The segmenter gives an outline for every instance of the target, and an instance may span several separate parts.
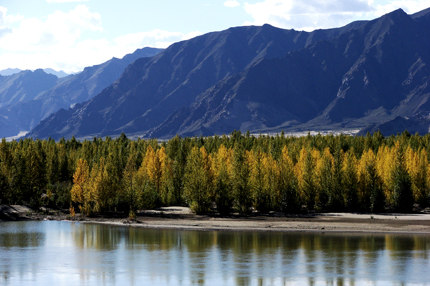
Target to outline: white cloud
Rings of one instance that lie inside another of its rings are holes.
[[[123,35],[113,40],[103,39],[103,28],[100,14],[91,12],[86,5],[80,5],[68,12],[56,11],[43,20],[32,18],[20,19],[17,28],[7,29],[7,24],[11,22],[6,15],[7,10],[0,7],[0,51],[0,70],[7,68],[32,69],[49,67],[58,70],[62,69],[67,72],[75,72],[83,69],[84,67],[102,63],[114,56],[120,58],[126,54],[147,46],[153,47],[164,48],[175,42],[192,38],[201,34],[200,32],[191,32],[187,34],[160,30]],[[93,39],[83,38],[82,33],[89,33]]]
[[[39,64],[40,59],[44,59],[49,64],[55,56],[50,56],[62,51],[62,61],[75,61],[67,53],[74,49],[80,40],[81,35],[84,31],[97,32],[102,31],[101,18],[100,14],[96,13],[90,12],[88,7],[84,5],[79,5],[75,8],[68,12],[56,11],[52,14],[48,15],[44,21],[36,18],[25,18],[16,16],[12,17],[8,16],[4,17],[5,13],[4,9],[1,10],[0,14],[1,24],[6,25],[7,33],[0,33],[0,49],[6,51],[7,55],[3,54],[1,58],[1,66],[30,68],[26,66],[36,63]],[[7,24],[13,21],[19,21],[19,25],[16,28],[8,29]],[[53,67],[46,64],[38,67]],[[26,59],[27,65],[20,59]]]
[[[231,7],[235,7],[240,6],[240,3],[238,1],[234,0],[229,0],[224,2],[224,6]]]
[[[90,1],[88,0],[45,0],[49,3],[60,3],[75,2],[79,2]]]
[[[0,29],[4,29],[6,28],[8,24],[22,20],[24,18],[23,16],[18,14],[16,15],[7,15],[7,8],[5,7],[0,6]]]
[[[266,0],[253,4],[245,3],[245,11],[253,17],[254,21],[245,24],[263,25],[262,24],[268,23],[278,27],[311,30],[318,28],[325,28],[341,26],[353,20],[357,15],[369,13],[374,11],[371,0],[323,0],[325,1],[317,0],[302,1],[296,0]]]
[[[112,48],[116,50],[115,54],[119,57],[124,54],[124,50],[130,52],[136,49],[149,46],[159,48],[166,48],[173,43],[184,40],[187,40],[197,36],[201,35],[201,33],[197,31],[185,34],[178,32],[172,32],[156,29],[155,30],[147,32],[134,33],[121,36],[114,39],[113,47]]]
[[[60,48],[72,47],[80,37],[82,32],[86,30],[95,31],[102,31],[101,20],[101,16],[97,13],[90,13],[88,6],[80,5],[67,13],[56,11],[52,14],[48,16],[46,20],[42,21],[36,18],[28,18],[21,20],[18,28],[15,28],[9,33],[0,39],[0,48],[11,51],[18,52],[26,51],[27,52],[50,51]]]
[[[375,15],[377,16],[381,16],[392,11],[400,8],[404,10],[406,13],[411,14],[418,12],[427,8],[430,6],[428,0],[420,0],[416,1],[410,0],[405,0],[401,1],[392,1],[385,5],[377,5],[376,8]]]
[[[358,20],[373,19],[397,9],[401,8],[407,13],[411,14],[420,11],[429,7],[428,0],[406,0],[386,1],[386,4],[379,4],[372,0],[310,0],[306,1],[294,0],[263,0],[254,4],[245,3],[245,11],[253,17],[254,21],[244,23],[247,25],[261,25],[267,23],[278,27],[287,28],[291,28],[308,31],[320,28],[327,28],[343,26],[353,21]]]

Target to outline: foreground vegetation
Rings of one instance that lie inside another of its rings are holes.
[[[239,132],[233,132],[230,136],[186,138],[176,137],[166,142],[154,140],[143,140],[131,141],[123,134],[115,140],[96,138],[92,141],[62,140],[58,142],[26,139],[18,141],[7,142],[3,139],[0,145],[0,199],[2,204],[28,204],[34,207],[45,206],[70,208],[71,214],[80,211],[87,215],[112,211],[120,211],[134,217],[136,210],[172,205],[188,205],[197,213],[209,212],[215,205],[218,213],[227,214],[231,212],[248,213],[254,209],[261,212],[278,211],[293,213],[306,211],[333,212],[380,212],[389,211],[410,212],[415,203],[424,208],[429,204],[430,175],[429,160],[430,136],[410,135],[407,131],[400,135],[385,138],[379,133],[362,137],[338,135],[295,137],[287,137],[282,134],[275,137],[243,135]]]

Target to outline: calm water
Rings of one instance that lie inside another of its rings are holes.
[[[0,285],[207,285],[430,285],[430,237],[422,235],[349,235],[242,232],[212,232],[157,230],[48,221],[38,222],[0,222]]]

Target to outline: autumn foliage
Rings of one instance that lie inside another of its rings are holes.
[[[405,133],[385,138],[379,133],[363,137],[323,135],[292,137],[281,134],[274,137],[243,135],[238,131],[227,136],[184,138],[176,137],[168,141],[142,140],[131,141],[123,134],[115,139],[108,138],[81,142],[77,140],[44,141],[28,139],[10,142],[2,141],[0,145],[0,199],[2,203],[15,204],[50,205],[77,211],[87,215],[110,212],[123,212],[133,218],[139,210],[172,205],[187,205],[197,213],[217,212],[224,215],[234,212],[245,213],[256,211],[264,213],[274,211],[292,213],[313,211],[324,212],[382,212],[389,211],[410,212],[414,206],[424,208],[429,204],[430,174],[429,161],[430,135],[421,136]]]

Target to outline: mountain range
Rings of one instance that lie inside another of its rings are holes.
[[[69,74],[61,70],[59,71],[49,68],[44,68],[43,71],[48,74],[52,74],[60,78],[68,76]],[[23,70],[15,68],[6,68],[8,69],[1,70],[0,73],[1,76],[8,76],[19,73],[19,72],[23,71]]]
[[[177,134],[185,136],[222,134],[236,130],[256,132],[266,132],[320,130],[372,130],[386,127],[390,134],[408,125],[395,123],[407,121],[423,125],[420,130],[428,130],[428,122],[423,114],[430,114],[430,71],[428,65],[430,58],[430,8],[410,16],[400,9],[371,21],[359,21],[340,28],[307,32],[275,28],[269,25],[260,26],[237,27],[222,31],[209,33],[189,40],[176,43],[151,58],[142,58],[135,61],[126,68],[118,80],[89,100],[51,114],[43,120],[29,133],[30,137],[44,138],[109,136],[115,136],[123,132],[133,136],[169,138]]]
[[[0,137],[14,136],[23,131],[28,131],[39,123],[43,119],[62,108],[68,108],[77,103],[89,100],[118,79],[127,66],[136,60],[143,57],[151,57],[163,50],[152,48],[143,48],[125,56],[121,59],[114,58],[102,64],[88,67],[78,74],[60,78],[41,69],[34,71],[23,71],[7,76],[0,76]]]

